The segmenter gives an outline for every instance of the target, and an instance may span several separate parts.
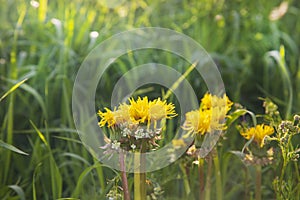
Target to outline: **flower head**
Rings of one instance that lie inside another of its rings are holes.
[[[150,120],[160,120],[164,118],[169,119],[176,116],[175,109],[174,111],[175,107],[174,104],[171,103],[167,104],[165,99],[163,102],[160,98],[154,100],[150,102],[149,103],[149,116]]]
[[[136,101],[133,98],[129,99],[129,104],[124,103],[119,105],[118,109],[115,108],[113,111],[105,107],[105,112],[98,111],[98,114],[102,120],[98,123],[101,128],[107,124],[108,128],[118,124],[119,127],[128,127],[130,130],[132,127],[136,127],[141,124],[145,125],[146,124],[150,125],[153,121],[155,124],[157,120],[168,119],[172,118],[176,116],[175,108],[174,104],[170,103],[168,104],[165,100],[163,101],[159,98],[149,102],[148,97],[139,97]]]
[[[262,124],[254,127],[252,127],[246,130],[247,131],[242,131],[240,134],[245,138],[248,140],[249,140],[253,137],[255,142],[261,147],[265,146],[264,145],[264,139],[265,137],[273,134],[274,132],[274,128],[270,126]]]
[[[130,106],[126,104],[121,104],[118,108],[114,113],[114,117],[115,117],[116,124],[120,124],[124,123],[128,121],[129,118],[130,120],[130,114],[129,112]]]
[[[233,104],[225,94],[222,98],[206,93],[202,99],[201,100],[200,108],[198,110],[194,110],[187,113],[186,114],[186,118],[185,122],[183,126],[183,129],[187,130],[190,132],[203,135],[208,132],[210,132],[214,130],[223,130],[226,128],[224,122],[227,113],[231,108],[232,104]]]
[[[216,107],[220,107],[225,108],[225,114],[230,110],[233,104],[229,99],[225,93],[222,98],[215,95],[212,95],[208,93],[207,92],[201,100],[201,104],[200,108],[204,110],[211,109]]]
[[[148,97],[144,97],[142,100],[139,96],[138,99],[135,101],[133,98],[129,99],[130,105],[129,109],[130,117],[133,122],[140,123],[144,123],[148,121],[149,117],[149,104]]]
[[[101,121],[97,124],[101,127],[105,126],[106,123],[108,127],[114,126],[116,124],[115,115],[114,117],[114,112],[107,108],[105,108],[106,112],[103,112],[99,111],[98,113],[99,117],[100,115]]]

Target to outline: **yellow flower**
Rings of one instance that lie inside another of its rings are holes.
[[[249,140],[253,137],[254,137],[254,141],[261,147],[265,146],[264,145],[264,139],[265,137],[274,133],[274,128],[270,126],[262,124],[254,127],[252,127],[248,129],[247,130],[240,133],[242,136],[248,140]]]
[[[126,104],[122,104],[117,108],[119,109],[114,112],[114,113],[116,124],[119,124],[127,122],[130,118],[130,115],[129,110],[130,106]]]
[[[149,104],[148,97],[144,97],[142,100],[139,96],[138,99],[135,101],[133,98],[129,99],[130,104],[129,111],[130,117],[132,121],[132,122],[137,123],[144,123],[148,121],[149,117]]]
[[[161,99],[159,98],[154,100],[150,102],[149,103],[149,116],[150,120],[160,120],[164,118],[169,119],[176,116],[175,109],[174,111],[175,107],[174,104],[171,103],[167,104],[166,101],[167,100],[161,101]]]
[[[98,114],[101,118],[100,122],[97,124],[101,127],[105,126],[105,124],[108,124],[108,127],[114,126],[116,124],[115,115],[114,117],[114,112],[107,108],[105,108],[106,112],[103,112],[99,111]]]
[[[129,105],[125,103],[124,104],[120,104],[117,110],[112,111],[105,107],[105,112],[98,111],[98,115],[99,115],[101,119],[99,123],[98,123],[101,128],[107,124],[107,127],[118,125],[126,124],[126,126],[135,126],[141,123],[147,123],[149,126],[152,121],[156,125],[157,121],[163,119],[169,119],[176,116],[174,104],[170,103],[168,104],[165,100],[163,101],[159,98],[149,102],[148,97],[143,98],[139,97],[136,101],[133,98],[129,99]]]
[[[187,130],[190,132],[197,133],[203,135],[207,132],[211,131],[210,130],[211,120],[211,111],[209,110],[202,111],[200,110],[196,110],[186,113],[186,118],[185,122],[183,126],[183,129]]]
[[[190,132],[199,134],[203,135],[208,132],[212,132],[214,130],[222,130],[226,129],[224,122],[227,113],[231,108],[232,104],[233,104],[225,94],[222,98],[206,93],[202,99],[201,100],[201,104],[199,110],[189,111],[191,112],[186,113],[186,118],[185,122],[183,126],[183,129],[187,130]]]
[[[206,93],[202,99],[201,100],[201,104],[200,108],[204,110],[209,109],[211,109],[215,107],[224,107],[226,112],[225,114],[230,110],[233,104],[229,99],[225,93],[222,98],[215,95],[213,95]]]

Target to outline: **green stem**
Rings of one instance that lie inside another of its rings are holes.
[[[142,143],[140,152],[136,152],[134,158],[135,168],[134,177],[134,200],[146,200],[146,172],[145,174],[146,166],[146,153],[145,155],[146,149],[146,141],[143,141]]]
[[[261,165],[257,165],[255,166],[256,172],[256,187],[255,196],[255,200],[261,200]]]
[[[187,196],[189,196],[191,191],[189,182],[189,178],[187,174],[186,170],[183,164],[181,162],[179,166],[183,174],[183,180],[185,191]]]
[[[134,159],[134,170],[135,168],[134,177],[134,200],[142,200],[140,194],[141,196],[141,194],[140,190],[141,192],[140,175],[139,171],[140,167],[140,154],[139,152],[135,152]]]
[[[146,149],[146,142],[147,141],[143,140],[141,148],[140,162],[141,172],[140,176],[141,190],[141,194],[142,200],[146,200],[147,195],[146,194],[146,171],[145,173],[146,169],[146,153],[145,155]]]
[[[100,164],[99,167],[96,168],[96,170],[99,180],[100,185],[102,192],[105,191],[105,187],[106,189],[105,184],[103,171],[102,164]],[[94,158],[94,163],[100,162],[96,160],[96,158]]]
[[[216,151],[216,156],[214,158],[215,171],[216,177],[216,184],[217,200],[222,200],[222,184],[221,175],[220,166],[218,153]]]
[[[287,164],[287,156],[285,152],[285,150],[283,146],[280,146],[283,159],[283,162],[280,175],[279,184],[282,185],[283,183],[283,179],[285,172]]]
[[[212,158],[210,154],[207,158],[208,159],[207,174],[206,182],[205,191],[205,200],[210,200],[211,198],[210,199],[211,187],[211,183],[212,167]]]
[[[199,162],[198,165],[199,182],[199,200],[203,200],[204,198],[204,160],[203,158],[199,158],[198,161]]]

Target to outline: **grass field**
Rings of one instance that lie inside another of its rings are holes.
[[[285,2],[264,0],[255,2],[242,1],[208,0],[169,1],[163,0],[135,0],[125,1],[112,8],[105,6],[102,0],[32,1],[26,0],[0,0],[0,169],[0,199],[34,199],[123,199],[121,172],[113,169],[94,158],[83,145],[75,128],[72,110],[72,91],[77,72],[84,60],[96,46],[115,34],[135,28],[152,27],[168,28],[188,36],[203,46],[215,62],[222,76],[227,96],[235,103],[229,115],[236,120],[230,124],[215,149],[213,155],[195,161],[193,157],[185,155],[167,167],[146,174],[146,199],[300,199],[299,135],[300,93],[300,1],[290,0]],[[103,76],[97,88],[95,113],[109,105],[112,91],[117,80],[135,66],[151,62],[159,63],[169,66],[183,74],[188,70],[191,64],[183,58],[161,50],[146,49],[127,53],[117,59]],[[275,129],[273,139],[262,148],[239,134],[241,127],[256,126],[248,113],[254,113],[257,124],[267,123]],[[245,156],[238,153],[246,146],[249,153],[260,154],[273,147],[275,153],[271,163],[266,163],[261,156],[261,163],[245,162]],[[134,96],[148,96],[151,100],[165,94],[167,89],[154,84],[142,87]],[[193,71],[185,77],[194,86],[199,102],[208,89],[203,82]],[[180,127],[179,122],[170,120],[167,124],[161,144],[165,144],[172,139]],[[135,175],[127,173],[129,192],[134,199],[142,198],[134,193],[136,180]],[[277,105],[280,118],[273,104],[267,101],[269,112],[265,113],[263,102],[260,98],[268,98]],[[178,101],[172,95],[168,100],[178,106]],[[204,174],[203,181],[199,180],[201,169]],[[206,185],[201,196],[202,184]]]

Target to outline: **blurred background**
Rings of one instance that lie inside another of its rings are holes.
[[[118,192],[119,173],[93,159],[81,143],[74,125],[71,106],[73,85],[77,71],[84,59],[95,46],[114,34],[135,28],[148,27],[159,27],[168,28],[187,35],[203,46],[213,59],[220,70],[229,98],[255,112],[262,113],[262,102],[258,97],[269,97],[278,105],[283,117],[290,118],[292,114],[299,113],[300,105],[300,62],[299,58],[300,42],[300,2],[296,0],[284,1],[273,1],[265,0],[252,2],[239,0],[171,0],[147,0],[113,1],[109,3],[101,0],[68,0],[64,1],[52,0],[31,1],[27,0],[0,0],[0,150],[0,199],[55,199],[71,197],[75,199],[105,199],[109,193]],[[130,52],[117,60],[99,83],[95,110],[103,108],[111,101],[109,96],[117,79],[133,67],[148,62],[156,62],[171,66],[183,73],[188,69],[189,65],[184,59],[167,52],[156,50],[142,50],[137,52]],[[228,132],[227,139],[221,148],[221,163],[223,175],[224,199],[251,198],[251,179],[240,161],[228,154],[228,150],[241,149],[243,144],[239,135],[232,130]],[[159,188],[164,193],[157,199],[186,199],[179,167],[180,160],[164,169],[148,174],[153,188]],[[197,75],[191,73],[187,78],[193,86],[200,100],[207,89]],[[272,198],[272,184],[267,182],[273,177],[268,173],[263,181],[263,195],[267,198]],[[139,94],[150,92],[150,96],[160,96],[162,89],[158,86],[144,86]],[[197,177],[191,175],[192,190],[197,195]],[[173,130],[180,127],[170,127],[167,132],[171,139]],[[132,188],[133,178],[129,174],[129,183]],[[237,170],[241,176],[236,175]]]

